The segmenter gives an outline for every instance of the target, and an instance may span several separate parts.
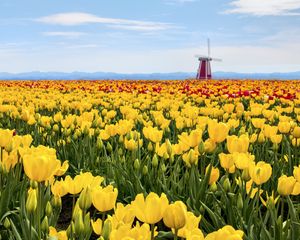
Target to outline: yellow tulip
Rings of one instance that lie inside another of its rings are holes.
[[[216,182],[219,178],[220,174],[219,169],[217,168],[212,167],[211,170],[209,181],[209,185],[211,185]],[[209,164],[206,168],[206,174],[207,174],[210,167],[210,166]]]
[[[252,118],[251,121],[254,127],[257,128],[261,128],[263,127],[266,120],[267,119],[261,118],[263,119],[259,118]]]
[[[256,164],[255,163],[251,163],[249,167],[249,174],[252,180],[258,185],[260,185],[268,181],[272,174],[272,169],[271,165],[262,161],[261,161]]]
[[[227,124],[220,122],[222,123],[218,123],[214,121],[211,121],[208,126],[208,130],[209,136],[214,142],[218,143],[223,142],[226,138],[228,134],[229,130],[229,128]]]
[[[283,196],[287,196],[291,194],[293,191],[294,187],[296,183],[296,179],[293,176],[287,177],[285,174],[278,179],[278,185],[277,190],[279,194]]]
[[[213,140],[209,138],[210,139],[207,139],[204,143],[204,151],[207,153],[211,153],[215,150],[216,146],[216,144]]]
[[[118,193],[118,190],[111,185],[108,186],[102,189],[100,186],[96,187],[92,190],[92,202],[94,206],[97,210],[101,212],[105,212],[110,210],[114,208],[115,206],[116,201]]]
[[[266,124],[265,126],[264,124],[264,133],[265,137],[270,138],[272,137],[270,136],[276,135],[278,130],[278,127],[276,126],[271,126]]]
[[[112,228],[116,228],[121,225],[125,224],[132,225],[133,222],[135,217],[135,212],[133,206],[130,204],[129,204],[125,206],[121,203],[117,203],[114,213],[111,220],[112,224]]]
[[[266,195],[267,197],[265,201],[260,195],[260,198],[264,206],[266,206],[268,208],[274,208],[276,204],[280,197],[281,196],[277,196],[275,199],[274,192],[273,190],[272,193],[269,197],[268,192],[266,192]]]
[[[57,230],[53,227],[50,226],[49,229],[49,236],[52,237],[53,237],[58,240],[68,240],[67,233],[66,231],[61,231],[57,232]]]
[[[300,194],[300,182],[297,181],[294,186],[293,190],[291,194],[296,196]]]
[[[41,182],[46,181],[52,178],[53,177],[60,166],[60,161],[56,159],[55,159],[49,155],[41,153],[35,153],[33,154],[25,154],[23,157],[23,164],[25,173],[27,177],[38,182]]]
[[[65,196],[68,192],[68,186],[65,181],[59,180],[61,181],[55,181],[51,186],[51,191],[54,196],[61,197]]]
[[[271,138],[272,143],[277,144],[279,144],[282,140],[282,134],[277,134],[275,135],[271,135],[270,140]]]
[[[160,142],[162,138],[163,134],[163,131],[157,129],[159,128],[156,127],[152,128],[154,127],[148,126],[150,127],[144,127],[143,129],[143,133],[145,137],[146,138],[153,142],[154,143]]]
[[[243,240],[243,235],[244,235],[243,231],[239,230],[236,230],[231,226],[228,225],[220,229],[219,230],[209,234],[206,236],[205,240],[223,240],[221,239],[228,240]]]
[[[151,235],[150,226],[147,224],[140,225],[138,222],[134,228],[133,227],[132,229],[130,225],[123,225],[116,229],[113,229],[109,237],[110,240],[125,240],[144,239],[151,239]],[[155,236],[157,236],[157,232],[155,230],[154,235]]]
[[[73,195],[80,193],[82,191],[84,182],[82,180],[80,177],[80,175],[76,175],[73,180],[70,176],[66,176],[64,180],[65,184],[66,187],[69,193]]]
[[[254,162],[255,156],[248,153],[237,153],[237,152],[232,154],[232,157],[234,161],[235,166],[239,169],[243,170],[248,168],[250,164],[250,163]]]
[[[18,154],[17,150],[14,150],[9,153],[4,150],[2,150],[2,154],[1,159],[2,157],[2,163],[0,160],[0,164],[2,164],[2,166],[5,172],[9,172],[10,170],[11,169],[15,167],[15,166],[19,161]]]
[[[198,163],[198,156],[199,154],[195,151],[193,150],[195,149],[190,149],[190,151],[182,155],[182,156],[183,161],[188,165],[186,166],[191,167],[191,165],[197,165]]]
[[[253,187],[253,180],[250,180],[246,182],[246,190],[247,194],[250,194],[250,198],[253,199],[258,191],[258,188]],[[263,192],[263,190],[260,190],[259,194],[260,196]]]
[[[7,130],[0,129],[0,147],[5,148],[10,147],[8,146],[12,145],[13,135],[13,131],[11,130],[5,129]]]
[[[125,148],[131,151],[133,151],[137,149],[138,147],[138,146],[137,142],[133,139],[127,140],[127,138],[125,138],[124,144]]]
[[[152,224],[154,224],[160,221],[163,217],[163,215],[166,209],[169,204],[169,202],[165,194],[163,193],[162,193],[160,198],[156,193],[151,192],[145,199],[143,195],[144,194],[138,194],[135,199],[132,203],[133,209],[134,207],[135,214],[138,219],[139,220],[145,223]]]
[[[217,156],[219,156],[221,166],[225,169],[228,170],[233,167],[234,167],[234,157],[233,159],[232,154],[227,154],[221,153]]]
[[[55,176],[61,176],[65,174],[69,167],[69,165],[68,161],[64,161],[62,165],[59,167],[55,173]]]
[[[175,231],[184,227],[186,223],[187,213],[187,209],[184,203],[180,201],[176,201],[175,203],[169,205],[164,212],[163,217],[163,221],[166,226],[172,229],[175,229]]]
[[[92,228],[95,234],[99,236],[101,235],[102,231],[103,224],[101,219],[98,218],[96,221],[91,220],[91,222]]]
[[[293,172],[293,174],[295,178],[297,181],[298,182],[300,182],[300,166],[296,167],[295,165]]]
[[[291,128],[291,124],[288,122],[279,122],[278,125],[278,129],[280,133],[289,133]]]
[[[246,135],[244,134],[239,137],[235,136],[228,136],[227,139],[227,148],[230,154],[231,153],[237,152],[241,153],[245,153],[248,151],[249,145],[249,137]]]
[[[204,236],[202,232],[199,228],[199,222],[200,224],[201,216],[197,217],[191,212],[187,212],[186,217],[186,223],[182,229],[181,227],[178,231],[178,236],[182,238],[193,239],[204,240]]]
[[[295,138],[300,138],[300,127],[298,126],[297,126],[293,129],[292,134]]]

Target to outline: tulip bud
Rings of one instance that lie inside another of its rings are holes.
[[[72,239],[70,238],[75,236],[73,236],[75,232],[75,228],[73,220],[70,225],[68,227],[66,231],[68,238],[68,239]]]
[[[162,162],[161,167],[162,172],[165,172],[166,171],[166,167],[164,163],[163,164]]]
[[[175,162],[174,161],[174,157],[175,156],[171,155],[169,160],[170,160],[171,163]]]
[[[166,161],[169,157],[168,153],[166,152],[164,152],[163,157]]]
[[[120,148],[118,150],[118,155],[121,156],[123,155],[123,150],[124,149]]]
[[[243,200],[241,194],[239,193],[237,201],[237,205],[238,209],[242,210],[243,208]]]
[[[37,189],[38,187],[38,183],[36,181],[32,180],[30,180],[30,187],[33,189]]]
[[[147,175],[148,171],[148,167],[146,165],[144,166],[142,171],[143,175]]]
[[[253,144],[250,144],[249,147],[249,152],[253,152]]]
[[[226,192],[230,192],[231,188],[231,184],[229,178],[226,178],[223,183],[223,187]]]
[[[97,147],[100,151],[103,147],[103,142],[101,138],[99,136],[97,139]]]
[[[114,150],[113,149],[110,143],[108,142],[106,146],[106,149],[108,153],[110,153]]]
[[[211,192],[216,192],[217,190],[217,186],[215,182],[211,184],[210,188],[209,188]]]
[[[166,142],[166,147],[168,155],[171,156],[172,154],[172,150],[173,152],[172,147],[172,145],[169,139],[166,139],[165,144]]]
[[[102,231],[102,235],[105,240],[109,240],[110,235],[112,228],[112,224],[110,219],[106,219],[104,223]]]
[[[58,209],[62,206],[62,202],[60,197],[58,196],[53,196],[51,200],[51,203],[54,208],[58,208]]]
[[[90,221],[91,223],[90,215],[89,211],[84,217],[84,231],[86,235],[89,231],[90,233],[91,228]]]
[[[28,192],[28,194],[26,202],[26,210],[28,213],[32,213],[36,210],[37,206],[37,191],[36,189],[32,189],[30,188]]]
[[[49,231],[49,227],[48,218],[49,217],[45,216],[41,224],[41,228],[42,232],[44,232],[45,233]]]
[[[198,150],[201,155],[205,153],[205,147],[203,142],[202,140],[198,146]]]
[[[148,151],[152,152],[153,150],[153,146],[151,142],[150,141],[147,147]]]
[[[89,186],[85,187],[87,188],[84,188],[80,194],[79,199],[78,198],[79,205],[82,210],[86,210],[90,208],[92,204],[92,201],[91,190]]]
[[[4,224],[3,224],[6,229],[9,229],[11,226],[10,220],[6,217],[4,221]]]
[[[243,176],[241,176],[243,180],[247,182],[247,180],[248,182],[251,178],[249,174],[249,169],[247,168],[243,170],[242,175]]]
[[[78,139],[78,134],[75,132],[73,135],[73,139],[76,140]]]
[[[204,216],[205,211],[205,208],[201,205],[199,210],[202,216],[203,214]]]
[[[58,132],[59,131],[59,127],[56,123],[54,126],[53,124],[53,130],[54,132]]]
[[[167,133],[170,133],[171,131],[169,127],[168,127],[163,130]]]
[[[123,137],[124,136],[120,135],[118,141],[119,143],[123,143],[124,141]]]
[[[99,136],[100,132],[100,130],[101,129],[97,128],[95,130],[95,136]]]
[[[76,235],[79,235],[84,232],[84,224],[83,219],[82,212],[83,211],[79,210],[78,211],[75,218],[74,223],[74,228]]]
[[[136,169],[137,171],[140,167],[140,164],[139,159],[135,159],[134,164],[135,171]]]
[[[155,153],[152,159],[152,165],[153,167],[157,167],[158,165],[158,158],[156,154]]]
[[[48,201],[46,205],[46,209],[45,210],[46,216],[50,218],[50,215],[51,217],[53,210],[52,212],[52,207],[49,201]]]
[[[85,135],[89,135],[89,128],[87,127],[85,127],[83,131],[84,136]]]

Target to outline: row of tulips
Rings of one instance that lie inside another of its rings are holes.
[[[218,239],[222,237],[227,238],[242,239],[243,232],[227,225],[215,232],[210,233],[205,237],[199,228],[200,216],[196,217],[192,212],[187,210],[187,206],[181,201],[170,202],[165,194],[158,195],[152,192],[145,198],[143,194],[138,194],[130,204],[117,203],[118,190],[111,185],[103,186],[104,177],[94,176],[89,172],[81,173],[72,178],[68,175],[62,178],[69,166],[68,161],[62,162],[57,159],[55,149],[40,145],[36,147],[31,146],[32,139],[30,135],[22,136],[14,135],[13,131],[0,129],[1,165],[1,223],[4,227],[1,231],[1,236],[11,239],[56,239],[60,240],[69,239],[91,239],[92,231],[102,239],[153,239],[157,237],[170,237],[176,239],[180,237],[188,239]],[[68,194],[73,199],[72,216],[70,223],[66,230],[57,231],[56,227],[59,215],[62,210],[62,198]],[[13,181],[17,187],[9,189]],[[161,231],[170,229],[171,231]]]
[[[201,218],[199,225],[205,235],[218,230],[229,224],[235,228],[243,230],[245,239],[295,239],[299,231],[299,186],[298,167],[300,163],[298,152],[300,143],[299,110],[300,99],[297,90],[298,81],[281,82],[253,81],[221,81],[197,82],[193,81],[147,82],[119,81],[113,82],[104,81],[86,82],[2,82],[2,89],[6,94],[0,100],[0,124],[5,128],[15,129],[19,133],[32,135],[34,147],[42,144],[56,149],[58,158],[70,160],[60,166],[63,170],[69,165],[67,173],[72,176],[60,177],[51,187],[53,195],[79,195],[83,182],[80,177],[81,172],[90,172],[95,175],[103,176],[102,182],[103,186],[115,186],[118,190],[117,201],[126,204],[131,204],[141,192],[145,196],[152,192],[160,195],[164,193],[171,202],[184,202],[188,211]],[[5,147],[8,151],[12,142],[8,142]],[[76,197],[72,197],[73,201],[72,206],[76,206]],[[158,223],[157,228],[161,227],[163,223]]]

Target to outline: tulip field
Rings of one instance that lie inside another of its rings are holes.
[[[281,240],[300,239],[300,81],[239,80],[177,81],[108,81],[0,81],[0,240],[85,240],[89,239],[112,240],[149,240],[176,239],[199,240]]]

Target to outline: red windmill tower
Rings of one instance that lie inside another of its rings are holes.
[[[222,61],[221,59],[213,58],[210,57],[210,41],[209,39],[207,40],[208,46],[208,54],[207,56],[203,55],[196,55],[195,57],[200,61],[198,70],[197,74],[196,79],[202,80],[203,79],[211,79],[212,77],[211,66],[210,62],[213,61]]]

